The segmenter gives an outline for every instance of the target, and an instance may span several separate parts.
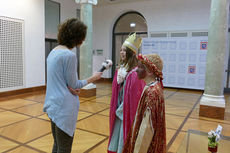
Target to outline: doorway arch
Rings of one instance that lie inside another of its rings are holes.
[[[145,19],[143,15],[138,12],[134,11],[130,11],[123,14],[118,18],[114,24],[113,28],[112,41],[112,60],[114,64],[113,63],[112,70],[112,78],[114,75],[115,71],[120,59],[120,49],[125,39],[131,34],[135,32],[140,37],[147,37],[147,24]]]

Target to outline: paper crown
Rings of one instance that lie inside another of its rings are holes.
[[[125,46],[131,49],[133,52],[137,53],[139,48],[140,48],[142,42],[142,38],[136,36],[136,33],[135,33],[131,35],[125,40],[125,43],[124,41],[123,46]]]

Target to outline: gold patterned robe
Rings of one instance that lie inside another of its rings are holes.
[[[124,145],[123,152],[124,153],[166,153],[166,134],[165,111],[165,106],[162,86],[161,85],[158,81],[146,86],[142,94],[142,96],[140,100],[137,112],[134,123],[131,129]]]

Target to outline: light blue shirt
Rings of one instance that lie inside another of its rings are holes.
[[[58,127],[70,136],[73,136],[76,126],[77,119],[79,107],[79,97],[71,94],[67,87],[69,86],[74,89],[81,88],[87,84],[87,80],[78,80],[77,73],[76,63],[77,63],[76,55],[71,51],[67,49],[61,49],[57,50],[52,50],[49,55],[47,59],[47,84],[45,101],[43,111],[47,113],[49,118],[55,123],[57,127]]]

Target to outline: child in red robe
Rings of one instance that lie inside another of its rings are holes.
[[[165,107],[162,81],[163,77],[162,75],[163,63],[161,59],[158,55],[154,54],[144,56],[140,54],[138,57],[139,62],[137,72],[138,78],[145,81],[146,85],[144,89],[138,106],[137,113],[135,117],[134,123],[130,131],[123,148],[123,153],[166,153],[166,134],[165,111]]]
[[[138,50],[141,45],[141,38],[138,38],[135,33],[129,36],[125,41],[122,46],[120,52],[120,65],[115,74],[112,86],[112,94],[110,108],[110,132],[108,148],[108,153],[122,153],[123,145],[131,127],[134,120],[139,100],[141,96],[142,91],[145,85],[144,81],[138,79],[136,70],[137,68],[138,62],[136,54]]]

